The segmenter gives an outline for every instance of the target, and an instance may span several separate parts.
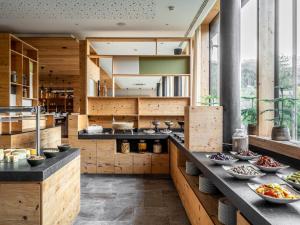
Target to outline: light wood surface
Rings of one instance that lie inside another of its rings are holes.
[[[114,174],[115,172],[115,164],[116,144],[116,140],[98,140],[97,143],[97,173],[103,174],[107,173],[108,174]]]
[[[151,174],[151,154],[145,153],[146,154],[141,154],[135,153],[137,154],[133,154],[133,174]]]
[[[251,225],[251,223],[247,221],[247,219],[242,215],[240,211],[238,211],[237,214],[237,225]]]
[[[199,151],[218,152],[222,151],[223,135],[223,111],[222,107],[218,106],[200,106],[196,107],[186,107],[185,110],[185,126],[184,124],[185,147],[191,151]]]
[[[42,183],[42,225],[72,225],[79,212],[80,208],[80,157],[78,157],[72,161],[47,179]]]
[[[115,173],[118,174],[132,174],[133,172],[133,154],[128,154],[116,153],[115,158]]]
[[[41,210],[41,203],[40,198],[41,192],[41,188],[39,183],[24,183],[21,182],[17,183],[0,183],[0,197],[1,201],[0,220],[0,225],[40,225]]]
[[[291,157],[296,159],[300,159],[300,147],[298,144],[285,141],[274,141],[267,137],[263,137],[251,135],[249,137],[249,144],[274,152]]]
[[[154,174],[169,174],[169,154],[152,154],[151,157],[151,173]]]

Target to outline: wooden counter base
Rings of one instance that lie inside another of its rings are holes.
[[[0,197],[1,201],[0,220],[0,225],[71,225],[78,214],[80,209],[80,158],[79,156],[45,180],[41,182],[4,182],[0,183]]]

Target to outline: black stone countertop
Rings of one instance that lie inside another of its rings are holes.
[[[270,183],[274,182],[279,183],[285,183],[273,173],[267,173],[267,175],[260,178],[257,178],[246,181],[238,180],[234,178],[223,170],[222,166],[216,165],[209,160],[205,155],[209,153],[191,152],[187,151],[183,144],[171,135],[170,137],[174,144],[200,169],[202,173],[212,181],[216,186],[242,213],[253,225],[293,225],[300,224],[300,202],[283,205],[272,204],[267,202],[254,193],[248,186],[247,183]],[[294,167],[282,170],[279,172],[286,174],[295,171]],[[247,162],[238,162],[235,164],[244,164]]]
[[[78,139],[143,139],[147,140],[152,139],[167,139],[169,136],[169,134],[158,133],[152,134],[147,134],[142,131],[134,131],[132,135],[130,132],[122,133],[116,133],[114,134],[110,133],[92,134],[85,133],[81,131],[78,134]]]
[[[0,182],[3,181],[42,181],[44,180],[60,169],[78,156],[80,155],[80,150],[76,148],[73,148],[65,152],[60,152],[58,156],[50,159],[46,159],[44,163],[36,167],[32,167],[28,164],[26,159],[20,160],[16,163],[10,163],[0,162]]]

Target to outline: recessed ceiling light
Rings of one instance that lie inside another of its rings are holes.
[[[139,50],[137,49],[132,49],[136,52]]]
[[[125,26],[127,24],[123,22],[119,22],[115,24],[118,26]]]
[[[109,42],[105,43],[108,44],[112,44]]]
[[[75,26],[79,26],[79,24],[77,23],[75,23]]]
[[[175,8],[176,7],[171,5],[169,6],[168,7],[169,11],[173,11]]]
[[[169,24],[167,23],[164,25],[169,26]]]

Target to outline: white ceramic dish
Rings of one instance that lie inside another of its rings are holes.
[[[299,198],[295,199],[280,199],[271,197],[257,193],[256,190],[261,184],[248,183],[248,185],[250,188],[252,190],[259,196],[265,200],[272,203],[281,204],[286,204],[295,202],[300,200],[300,197]],[[288,185],[284,184],[279,184],[282,186],[293,194],[296,195],[300,195],[300,193]]]
[[[221,165],[231,165],[236,162],[238,161],[238,159],[226,160],[219,160],[211,159],[210,156],[212,155],[206,155],[206,156],[208,159],[216,164]]]
[[[238,174],[234,172],[230,169],[234,168],[231,166],[222,166],[225,171],[229,174],[238,179],[245,180],[251,179],[253,178],[260,177],[265,175],[265,173],[261,173],[258,169],[253,166],[249,165],[244,165],[246,166],[250,166],[260,174],[254,175],[246,175]]]
[[[295,183],[286,179],[288,175],[284,175],[279,173],[275,174],[284,181],[286,182],[295,188],[296,188],[300,190],[300,184]]]
[[[281,164],[281,166],[277,167],[267,167],[261,166],[256,164],[256,160],[249,160],[250,163],[261,170],[267,172],[277,172],[278,170],[285,169],[289,167],[288,165]]]
[[[248,156],[243,156],[236,153],[238,152],[235,152],[231,151],[230,153],[235,157],[241,160],[251,160],[259,157],[262,155]]]

